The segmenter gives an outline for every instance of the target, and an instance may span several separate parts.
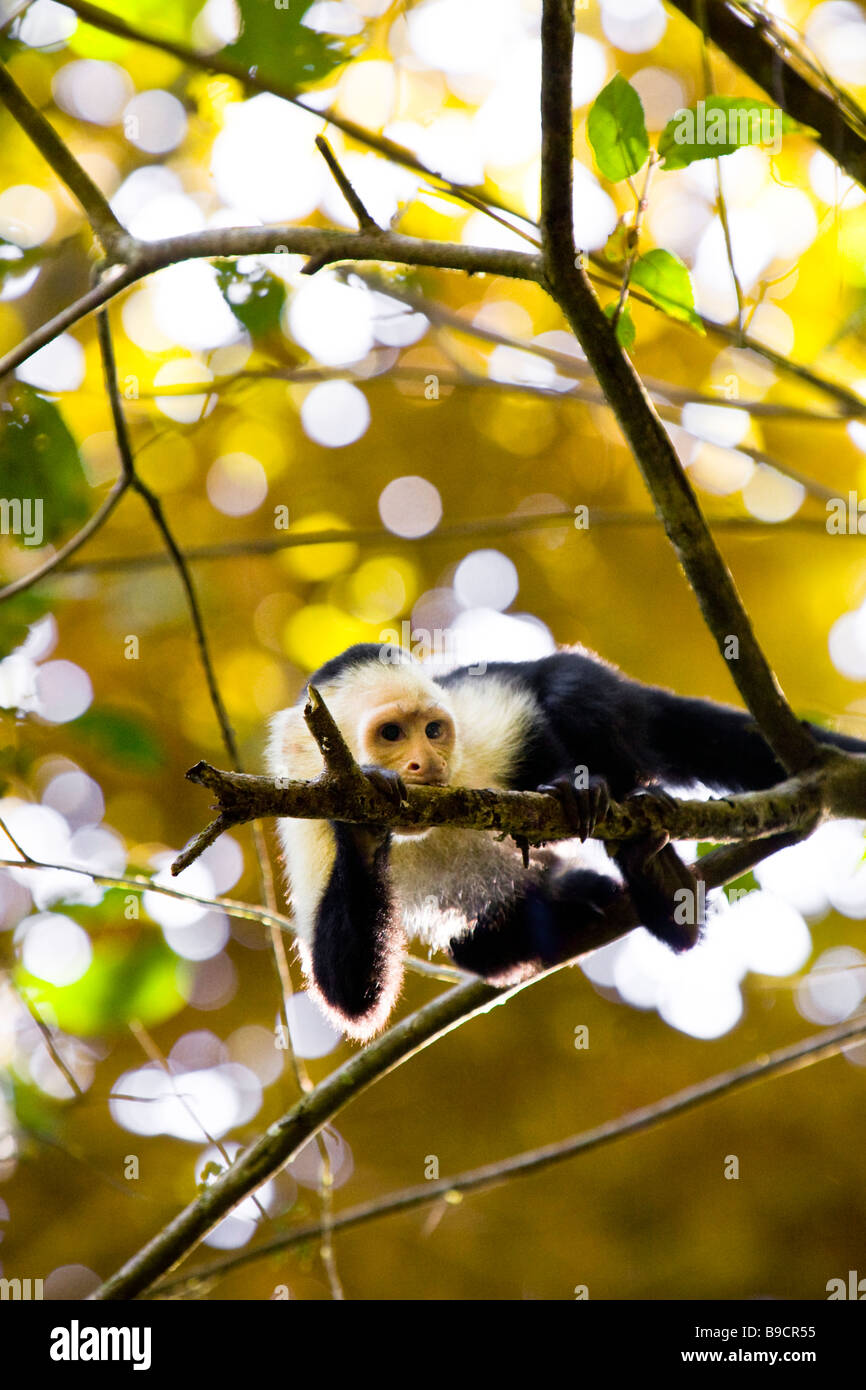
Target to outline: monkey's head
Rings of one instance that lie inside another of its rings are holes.
[[[459,742],[453,713],[447,695],[412,656],[397,647],[360,644],[327,663],[310,677],[310,683],[319,691],[359,764],[372,764],[397,772],[406,784],[453,785],[459,762]],[[288,719],[286,711],[275,726],[283,757],[294,775],[315,776],[320,769],[307,766],[314,749],[317,764],[322,761],[302,720],[300,704]]]
[[[448,782],[456,741],[453,718],[440,700],[432,701],[428,698],[419,698],[409,692],[360,712],[357,734],[361,762],[374,764],[396,771],[406,783],[444,785]]]
[[[358,663],[342,672],[333,695],[335,716],[360,764],[373,764],[397,772],[407,784],[445,785],[451,779],[457,748],[455,721],[446,696],[414,658],[397,647],[360,647]]]

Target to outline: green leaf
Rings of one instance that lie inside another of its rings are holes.
[[[49,605],[46,598],[34,589],[24,591],[0,604],[0,659],[24,643],[30,627],[47,611]]]
[[[81,1037],[121,1031],[135,1018],[149,1027],[165,1021],[183,1008],[186,1002],[181,988],[191,968],[178,958],[156,933],[150,932],[131,943],[127,937],[107,936],[95,942],[93,960],[84,975],[73,984],[64,986],[52,985],[20,968],[15,971],[16,988],[27,991],[36,1008],[45,1003],[60,1029]]]
[[[193,22],[202,9],[201,0],[173,0],[169,6],[162,0],[136,0],[133,7],[111,0],[101,8],[131,21],[144,33],[158,33],[162,38],[179,40],[187,44],[194,43]],[[110,34],[87,23],[79,24],[65,44],[71,51],[82,57],[115,61],[122,66],[125,55],[129,52],[130,40]]]
[[[694,297],[689,272],[684,263],[674,254],[662,249],[654,249],[637,259],[632,269],[631,282],[645,291],[649,297],[673,319],[689,323],[702,336],[705,330],[694,308]]]
[[[600,93],[591,107],[587,122],[587,136],[592,147],[600,171],[611,182],[619,181],[638,172],[646,161],[650,149],[641,100],[637,92],[625,78],[618,73]]]
[[[94,938],[98,937],[103,931],[112,929],[129,930],[131,921],[124,916],[129,895],[138,896],[141,890],[117,886],[106,889],[100,902],[95,904],[63,904],[62,912],[77,922]],[[146,917],[139,899],[140,920]],[[146,868],[145,877],[153,873],[153,868]]]
[[[603,250],[603,254],[606,260],[616,264],[622,264],[628,259],[634,249],[632,244],[634,228],[627,226],[621,218],[607,240]]]
[[[0,288],[4,288],[7,280],[12,280],[23,275],[32,267],[44,258],[44,248],[38,247],[22,249],[0,237]],[[3,59],[2,48],[0,49],[0,59]]]
[[[0,503],[5,503],[0,519],[3,533],[15,535],[21,544],[35,547],[57,540],[89,516],[92,505],[92,494],[75,442],[57,406],[24,382],[15,382],[8,390],[8,399],[0,404]]]
[[[218,260],[216,264],[218,286],[226,303],[238,320],[255,338],[278,326],[286,297],[286,285],[261,264],[242,272],[234,261]]]
[[[622,348],[627,351],[633,346],[636,336],[636,330],[627,302],[623,307],[616,321],[615,332],[617,340]],[[605,315],[612,320],[616,311],[616,303],[611,303],[605,307]]]
[[[142,719],[118,709],[103,706],[92,707],[74,722],[75,732],[98,753],[118,767],[141,772],[152,772],[164,764],[165,756],[163,746],[157,735]]]
[[[748,871],[724,887],[724,892],[730,903],[734,904],[747,894],[759,890],[760,886],[752,871]]]
[[[21,1130],[33,1137],[50,1141],[58,1133],[58,1102],[49,1099],[35,1084],[26,1083],[13,1074],[11,1080],[11,1099],[13,1112]]]
[[[265,78],[269,76],[282,84],[298,88],[320,81],[350,57],[355,46],[351,40],[319,33],[302,22],[315,0],[249,0],[239,0],[238,6],[242,27],[239,39],[224,50],[232,58],[255,70],[258,77]]]
[[[675,113],[660,136],[658,152],[666,171],[681,169],[695,161],[727,155],[745,146],[756,145],[770,146],[775,154],[779,151],[783,134],[795,132],[806,133],[806,129],[778,108],[763,100],[744,97],[726,97],[713,95]]]

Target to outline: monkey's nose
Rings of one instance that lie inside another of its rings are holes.
[[[420,784],[436,783],[441,781],[437,768],[432,764],[416,760],[411,760],[406,763],[402,774],[405,781]]]

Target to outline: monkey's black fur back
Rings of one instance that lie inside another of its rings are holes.
[[[466,674],[474,668],[463,668],[439,679],[445,689],[459,680],[493,678],[531,692],[545,716],[525,751],[515,786],[525,790],[578,763],[606,778],[615,799],[654,781],[685,787],[699,782],[714,790],[761,790],[784,778],[785,773],[748,713],[699,698],[686,697],[631,679],[589,652],[559,652],[532,662],[491,662],[480,677]],[[806,723],[818,741],[851,752],[866,753],[866,742]]]

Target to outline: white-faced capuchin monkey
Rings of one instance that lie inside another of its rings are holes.
[[[377,786],[398,804],[407,784],[457,785],[474,788],[541,790],[557,793],[579,839],[589,837],[612,796],[616,800],[667,785],[741,791],[768,788],[786,775],[748,714],[706,700],[684,697],[634,681],[586,649],[564,651],[538,660],[462,668],[434,680],[407,651],[361,643],[328,662],[311,676],[356,759]],[[383,826],[282,818],[279,823],[302,962],[315,996],[348,1036],[365,1041],[383,1026],[399,994],[405,938],[415,936],[431,948],[446,950],[458,965],[497,984],[509,984],[579,953],[586,927],[625,886],[642,924],[677,952],[694,946],[699,928],[678,920],[676,889],[696,886],[693,876],[664,837],[624,840],[612,853],[622,879],[564,860],[552,846],[530,852],[527,864],[517,846],[488,832],[441,827],[396,833]],[[310,780],[322,773],[322,757],[303,719],[303,694],[298,703],[274,716],[267,756],[269,770],[279,776]],[[810,725],[819,742],[866,753],[866,743]],[[588,769],[585,787],[576,789],[575,768]]]

